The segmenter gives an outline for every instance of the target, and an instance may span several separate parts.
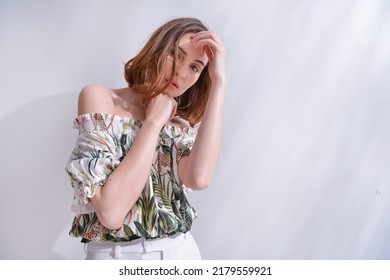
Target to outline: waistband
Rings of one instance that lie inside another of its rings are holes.
[[[86,253],[91,252],[112,252],[115,256],[120,255],[121,252],[136,253],[146,253],[156,251],[163,251],[169,248],[180,245],[184,241],[187,239],[190,234],[189,232],[185,233],[180,232],[172,236],[167,237],[162,239],[154,240],[148,240],[144,238],[140,238],[129,242],[95,242],[93,241],[85,244],[84,246]]]

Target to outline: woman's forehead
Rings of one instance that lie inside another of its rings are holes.
[[[207,56],[202,46],[196,46],[191,42],[191,38],[194,33],[186,33],[180,40],[178,46],[184,53],[192,58],[201,60],[202,61],[206,64],[208,60]]]

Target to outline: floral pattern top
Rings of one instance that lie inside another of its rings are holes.
[[[180,158],[189,154],[195,139],[197,130],[196,128],[167,125],[162,128],[156,150],[149,177],[141,195],[136,203],[127,215],[121,228],[116,230],[111,230],[104,227],[99,221],[90,200],[95,194],[97,188],[102,187],[110,174],[119,164],[131,147],[137,133],[142,125],[141,121],[112,114],[92,113],[78,116],[74,121],[74,127],[80,131],[75,145],[65,169],[70,177],[74,193],[72,209],[76,214],[69,234],[74,237],[82,237],[84,242],[94,241],[103,242],[118,242],[129,241],[142,237],[149,239],[159,239],[176,233],[189,231],[193,221],[196,217],[196,212],[187,200],[185,194],[188,190],[179,179],[177,169]],[[182,121],[178,116],[173,119],[181,123]]]

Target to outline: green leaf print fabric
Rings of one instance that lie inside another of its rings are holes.
[[[65,169],[69,175],[74,192],[72,209],[76,214],[70,232],[71,236],[83,238],[90,241],[111,242],[129,241],[141,237],[152,239],[162,238],[178,232],[185,232],[189,231],[196,216],[196,212],[186,199],[187,189],[178,177],[177,164],[181,157],[189,154],[196,136],[197,129],[173,125],[165,125],[160,132],[160,140],[157,146],[150,174],[140,198],[126,216],[123,226],[117,230],[110,230],[106,228],[99,222],[90,199],[95,195],[97,188],[102,187],[110,174],[119,164],[130,148],[142,124],[141,121],[110,114],[92,113],[78,116],[74,122],[74,127],[80,131],[74,148]],[[181,123],[185,121],[175,116],[176,122]]]

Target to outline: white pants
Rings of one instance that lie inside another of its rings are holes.
[[[170,237],[158,240],[148,240],[141,238],[128,242],[92,242],[85,244],[86,260],[111,260],[109,259],[135,260],[200,260],[201,258],[200,252],[195,240],[189,232],[185,233],[179,233]]]

